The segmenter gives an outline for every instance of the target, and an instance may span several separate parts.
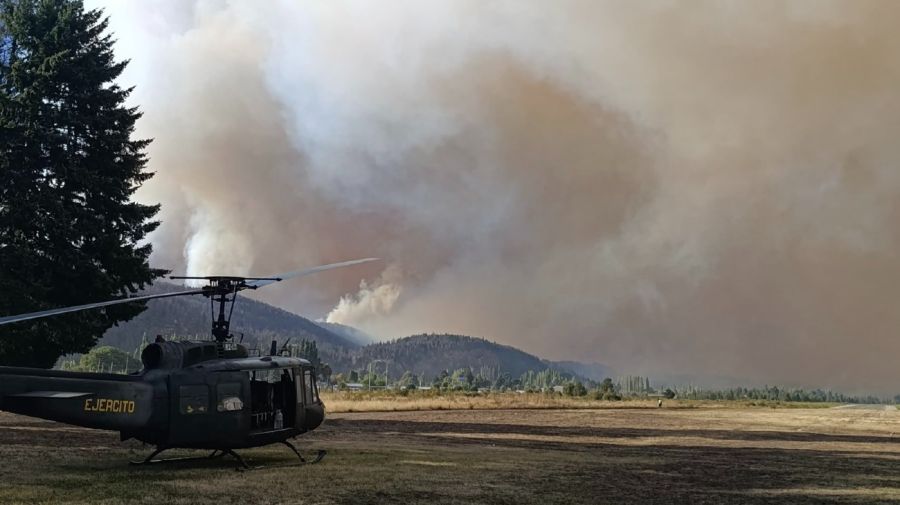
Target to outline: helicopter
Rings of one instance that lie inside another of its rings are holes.
[[[379,258],[364,258],[319,266],[266,277],[214,276],[169,278],[205,283],[201,288],[132,297],[4,317],[0,317],[0,326],[72,312],[168,297],[199,295],[209,298],[212,314],[211,341],[168,341],[160,337],[145,347],[141,354],[142,370],[128,375],[0,366],[0,410],[89,428],[118,431],[122,441],[134,439],[156,447],[144,460],[130,462],[135,465],[188,460],[213,459],[229,455],[244,469],[251,468],[235,450],[281,443],[293,451],[301,464],[308,463],[289,439],[316,429],[325,419],[325,407],[318,394],[315,367],[305,359],[278,355],[277,342],[273,341],[268,356],[251,356],[247,347],[235,342],[230,330],[231,317],[239,291],[256,289],[278,282],[315,273],[375,261]],[[202,457],[155,459],[162,452],[174,448],[212,450],[210,454]],[[321,449],[309,463],[318,463],[326,454]]]

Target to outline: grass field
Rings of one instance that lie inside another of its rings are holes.
[[[604,409],[657,408],[657,399],[639,399],[620,401],[608,401],[594,400],[589,397],[571,397],[558,394],[550,395],[539,393],[490,393],[484,394],[455,392],[450,393],[433,390],[407,392],[403,394],[391,391],[375,391],[353,392],[322,392],[322,398],[331,413],[389,411],[512,409]],[[717,401],[685,400],[675,400],[663,399],[666,408],[730,408],[753,407],[786,408],[829,408],[837,404],[817,402],[787,402],[763,400]]]
[[[321,464],[303,467],[276,467],[293,461],[283,446],[242,451],[252,464],[270,467],[238,473],[229,460],[135,468],[125,462],[150,452],[137,443],[120,443],[116,433],[86,430],[0,412],[0,503],[104,503],[229,504],[254,503],[508,503],[891,503],[900,502],[900,411],[890,407],[811,409],[738,408],[734,407],[633,408],[500,410],[477,409],[392,412],[359,412],[331,414],[323,427],[297,441],[302,450],[329,449],[329,454]]]

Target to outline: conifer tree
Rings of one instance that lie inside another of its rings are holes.
[[[115,84],[127,63],[114,61],[112,36],[107,32],[108,21],[99,10],[85,10],[80,0],[0,0],[0,316],[106,300],[134,293],[165,272],[148,267],[151,246],[143,240],[159,223],[153,220],[159,205],[144,205],[132,201],[133,194],[152,174],[144,170],[147,161],[145,150],[150,141],[132,138],[139,111],[125,104],[131,90]],[[62,353],[87,352],[111,325],[134,317],[145,308],[140,304],[124,304],[102,310],[91,310],[0,327],[0,364],[51,367]]]

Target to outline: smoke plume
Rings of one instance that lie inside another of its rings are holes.
[[[153,237],[155,264],[190,273],[268,273],[358,257],[380,256],[382,265],[345,269],[276,288],[263,299],[302,313],[358,327],[383,339],[432,330],[485,336],[550,358],[596,360],[631,373],[705,373],[764,381],[894,393],[900,374],[900,309],[900,166],[900,33],[895,26],[900,4],[892,1],[689,2],[495,1],[278,2],[165,0],[156,2],[107,2],[120,57],[133,60],[122,82],[135,85],[134,102],[145,112],[138,134],[156,139],[149,150],[155,178],[140,191],[141,200],[162,203],[162,225]]]

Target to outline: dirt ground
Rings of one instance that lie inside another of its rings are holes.
[[[320,430],[296,440],[301,450],[329,449],[329,455],[318,465],[288,468],[292,455],[280,445],[241,452],[251,463],[267,467],[239,473],[228,459],[130,468],[126,463],[150,452],[138,443],[119,443],[117,433],[88,430],[0,413],[0,503],[324,503],[661,503],[900,503],[900,410],[880,408],[789,409],[737,408],[552,410],[474,410],[332,414]]]

